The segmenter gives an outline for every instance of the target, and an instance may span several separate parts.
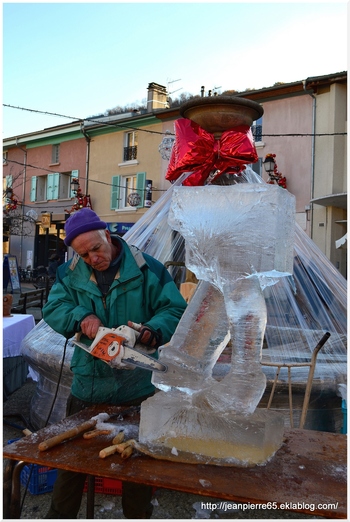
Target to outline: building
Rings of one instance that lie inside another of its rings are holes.
[[[70,209],[75,195],[71,188],[71,183],[74,178],[80,178],[84,192],[87,188],[86,160],[89,144],[83,133],[79,121],[70,124],[59,126],[4,140],[3,176],[5,204],[9,201],[6,197],[6,190],[12,189],[13,196],[18,202],[17,208],[4,215],[4,237],[3,252],[16,255],[18,266],[35,268],[39,266],[47,266],[49,256],[57,251],[64,260],[64,225],[67,213],[65,209]]]
[[[77,197],[71,189],[70,182],[78,178],[82,195],[90,195],[92,208],[107,222],[111,231],[123,235],[171,185],[165,179],[168,161],[159,154],[159,146],[167,132],[174,135],[174,121],[180,117],[179,108],[169,108],[166,88],[153,82],[148,85],[147,109],[80,121],[4,140],[4,189],[11,187],[18,200],[17,210],[5,213],[5,222],[15,212],[28,217],[20,224],[25,233],[12,234],[9,227],[3,251],[16,255],[21,266],[47,264],[48,253],[63,248],[64,224]],[[274,154],[279,170],[287,179],[287,189],[296,196],[296,220],[346,278],[347,269],[346,245],[340,245],[346,232],[347,219],[346,132],[347,72],[342,72],[263,89],[233,94],[259,102],[265,110],[262,118],[254,123],[253,130],[259,161],[252,166],[265,180],[269,179],[262,165],[267,154]],[[12,203],[7,192],[5,203]],[[48,213],[51,223],[48,228],[46,222]],[[37,216],[34,221],[30,216]]]
[[[296,196],[297,212],[297,221],[345,278],[347,273],[347,256],[345,236],[347,229],[347,72],[342,72],[324,76],[307,78],[306,80],[287,84],[281,84],[270,88],[238,94],[262,104],[264,113],[259,131],[262,135],[262,141],[255,140],[260,160],[268,153],[275,153],[279,169],[287,179],[287,189]]]

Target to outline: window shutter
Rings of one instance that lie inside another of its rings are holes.
[[[72,170],[71,173],[71,180],[72,182],[73,178],[79,178],[79,170]],[[73,190],[70,191],[70,196],[71,198],[75,197],[75,194]]]
[[[36,200],[36,196],[37,180],[37,176],[32,176],[31,181],[31,185],[30,200],[31,202],[35,202]]]
[[[53,176],[53,180],[52,195],[52,199],[58,200],[59,180],[60,174],[58,173],[54,173]]]
[[[53,199],[54,185],[54,175],[53,173],[49,173],[47,177],[46,197],[46,200],[51,200]]]
[[[146,172],[139,172],[141,173],[137,173],[137,177],[136,182],[137,191],[139,194],[141,198],[140,204],[136,207],[138,208],[142,208],[144,204],[145,190]]]
[[[116,175],[117,176],[112,176],[111,200],[110,207],[111,205],[111,210],[115,210],[119,208],[119,201],[120,181],[120,176]]]

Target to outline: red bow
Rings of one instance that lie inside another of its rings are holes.
[[[166,175],[167,180],[174,181],[184,172],[192,172],[182,184],[196,187],[204,184],[211,171],[218,171],[213,180],[229,170],[233,174],[239,174],[245,167],[247,163],[255,163],[258,159],[250,127],[245,125],[236,127],[232,130],[223,132],[219,140],[190,119],[185,118],[175,121],[176,137]]]

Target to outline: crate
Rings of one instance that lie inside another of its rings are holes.
[[[120,480],[100,477],[95,477],[95,493],[105,494],[120,495],[122,494],[122,483]],[[87,492],[87,479],[84,486],[84,492]]]
[[[33,495],[37,495],[53,491],[53,487],[57,477],[57,469],[50,468],[45,466],[41,466],[34,464],[30,465],[26,465],[24,466],[20,477],[22,485],[27,486],[28,480],[29,478],[28,491]]]
[[[11,439],[7,441],[7,444],[10,444],[19,440],[21,439],[19,438],[14,438],[16,439]]]
[[[28,373],[28,363],[24,360],[23,356],[19,355],[19,356],[10,357],[6,357],[2,359],[3,363],[3,401],[5,402],[10,396],[13,393],[18,389],[23,386],[26,381]]]
[[[106,478],[100,477],[95,477],[95,493],[106,494],[117,495],[122,496],[122,481],[115,479]],[[87,486],[88,482],[86,478],[84,488],[84,492],[87,492]],[[153,493],[157,490],[154,486]]]
[[[21,471],[20,480],[22,485],[26,487],[27,483],[29,492],[33,495],[37,495],[53,491],[53,487],[57,477],[57,469],[51,468],[45,466],[41,466],[34,464],[29,465],[25,465]],[[19,438],[7,440],[7,444],[10,444],[19,440]],[[29,478],[29,485],[28,483]]]
[[[341,433],[346,434],[347,434],[347,402],[344,398],[342,401],[343,423],[343,426],[341,432]]]

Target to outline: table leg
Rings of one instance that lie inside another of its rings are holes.
[[[89,519],[94,519],[94,509],[95,487],[95,477],[92,475],[88,475],[87,478],[87,507],[86,518]]]
[[[21,501],[20,478],[21,471],[26,463],[23,461],[18,461],[10,460],[6,465],[4,471],[4,478],[3,491],[4,495],[3,504],[3,513],[4,519],[19,519],[21,512]]]
[[[6,459],[4,468],[3,481],[3,513],[4,519],[10,518],[11,497],[12,491],[12,481],[13,469],[16,463],[16,461],[10,459]]]

